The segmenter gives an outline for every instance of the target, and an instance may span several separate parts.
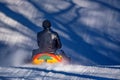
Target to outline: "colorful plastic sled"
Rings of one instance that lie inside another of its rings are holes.
[[[32,59],[32,63],[35,64],[41,64],[45,62],[48,63],[59,63],[63,61],[63,57],[61,55],[57,55],[53,53],[39,53],[35,55],[34,55]]]

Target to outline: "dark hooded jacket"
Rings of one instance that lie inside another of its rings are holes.
[[[45,29],[37,34],[37,42],[41,53],[42,52],[54,52],[52,53],[56,52],[56,50],[61,48],[62,45],[61,44],[60,39],[57,33],[48,28],[49,29]]]

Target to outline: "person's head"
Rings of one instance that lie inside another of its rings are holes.
[[[51,26],[51,22],[48,20],[44,20],[42,24],[43,28],[45,29],[49,29]]]

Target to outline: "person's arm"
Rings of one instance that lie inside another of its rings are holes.
[[[39,33],[37,33],[37,43],[39,47]]]
[[[59,37],[57,33],[56,38],[56,42],[57,42],[56,46],[59,50],[62,46],[62,45]]]

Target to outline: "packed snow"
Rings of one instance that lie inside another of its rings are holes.
[[[68,65],[60,64],[48,64],[36,65],[28,64],[23,66],[5,67],[0,67],[0,79],[3,80],[115,80],[120,79],[120,66],[110,66],[112,67],[108,66],[104,67],[98,66],[86,66],[78,65],[74,65],[66,64]]]

